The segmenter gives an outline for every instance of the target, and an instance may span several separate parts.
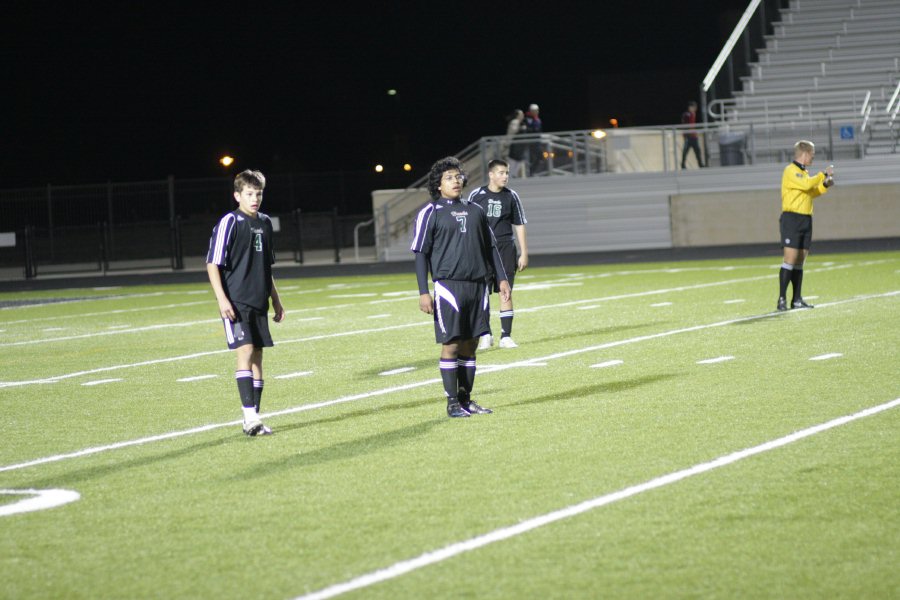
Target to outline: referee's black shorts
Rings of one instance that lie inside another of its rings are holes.
[[[227,344],[229,349],[235,349],[241,346],[251,344],[256,348],[270,347],[274,345],[269,329],[267,312],[261,311],[255,308],[236,303],[232,303],[236,313],[234,321],[223,319]]]
[[[489,316],[489,293],[487,283],[482,281],[439,280],[434,283],[434,314],[435,336],[437,343],[445,344],[455,340],[468,340],[490,333]]]
[[[498,241],[497,246],[506,274],[511,290],[512,289],[516,272],[518,256],[515,244],[512,240],[507,241]],[[490,288],[493,293],[499,293],[499,287],[492,272],[490,279]]]
[[[810,248],[812,236],[812,216],[790,212],[782,212],[780,219],[780,225],[781,243],[783,247],[808,250]]]

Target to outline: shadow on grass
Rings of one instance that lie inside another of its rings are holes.
[[[531,405],[585,398],[601,394],[606,395],[613,394],[676,378],[681,375],[671,373],[651,375],[628,380],[609,381],[566,390],[560,392],[514,402],[505,406],[513,407]]]
[[[160,452],[150,455],[98,466],[83,468],[66,473],[62,475],[48,477],[30,482],[27,487],[35,489],[40,489],[52,487],[68,487],[78,483],[111,475],[124,471],[153,465],[195,454],[200,451],[212,448],[237,441],[242,441],[243,433],[240,438],[229,435],[220,438],[186,446],[166,452]],[[17,485],[17,487],[26,487],[25,485]]]
[[[332,445],[308,452],[292,455],[275,461],[254,465],[252,469],[234,475],[228,479],[240,481],[271,476],[285,470],[314,466],[330,462],[370,455],[382,449],[400,444],[406,444],[412,439],[426,435],[433,428],[450,420],[444,416],[443,417],[426,421],[391,431],[385,431]]]
[[[656,321],[637,324],[605,327],[601,327],[574,333],[563,333],[530,340],[533,343],[550,342],[560,340],[572,340],[590,336],[608,335],[626,331],[641,329],[652,326],[663,325],[669,321]]]
[[[787,316],[788,312],[776,312],[766,313],[750,316],[735,322],[729,324],[732,326],[739,326],[754,325],[770,319],[780,319]]]

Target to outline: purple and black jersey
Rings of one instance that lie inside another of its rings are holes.
[[[508,242],[513,241],[513,225],[523,225],[527,223],[520,199],[516,191],[504,187],[500,192],[492,192],[486,185],[471,192],[468,198],[469,203],[476,203],[484,209],[490,227],[498,242]]]
[[[268,311],[272,280],[272,265],[275,261],[273,241],[273,228],[271,219],[263,213],[257,213],[257,219],[250,218],[238,209],[225,215],[213,229],[206,263],[219,265],[225,292],[230,301],[264,311]]]

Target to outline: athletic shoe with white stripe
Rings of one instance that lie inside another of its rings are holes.
[[[478,347],[476,347],[480,350],[489,349],[492,345],[493,339],[491,334],[485,334],[480,337]]]
[[[270,435],[274,432],[269,427],[265,425],[257,419],[256,421],[246,422],[243,425],[243,432],[249,436]]]

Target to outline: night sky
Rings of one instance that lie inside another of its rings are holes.
[[[225,172],[216,159],[226,152],[238,159],[231,171],[251,167],[270,172],[364,171],[379,162],[396,171],[404,161],[414,164],[410,182],[439,157],[455,152],[482,136],[503,134],[508,112],[539,102],[546,131],[604,127],[612,116],[623,126],[676,123],[687,100],[697,98],[698,86],[749,0],[694,2],[597,0],[590,2],[503,3],[370,3],[368,8],[354,9],[342,2],[222,4],[191,8],[167,3],[8,3],[2,42],[3,101],[1,166],[6,188],[103,182],[214,176]]]

